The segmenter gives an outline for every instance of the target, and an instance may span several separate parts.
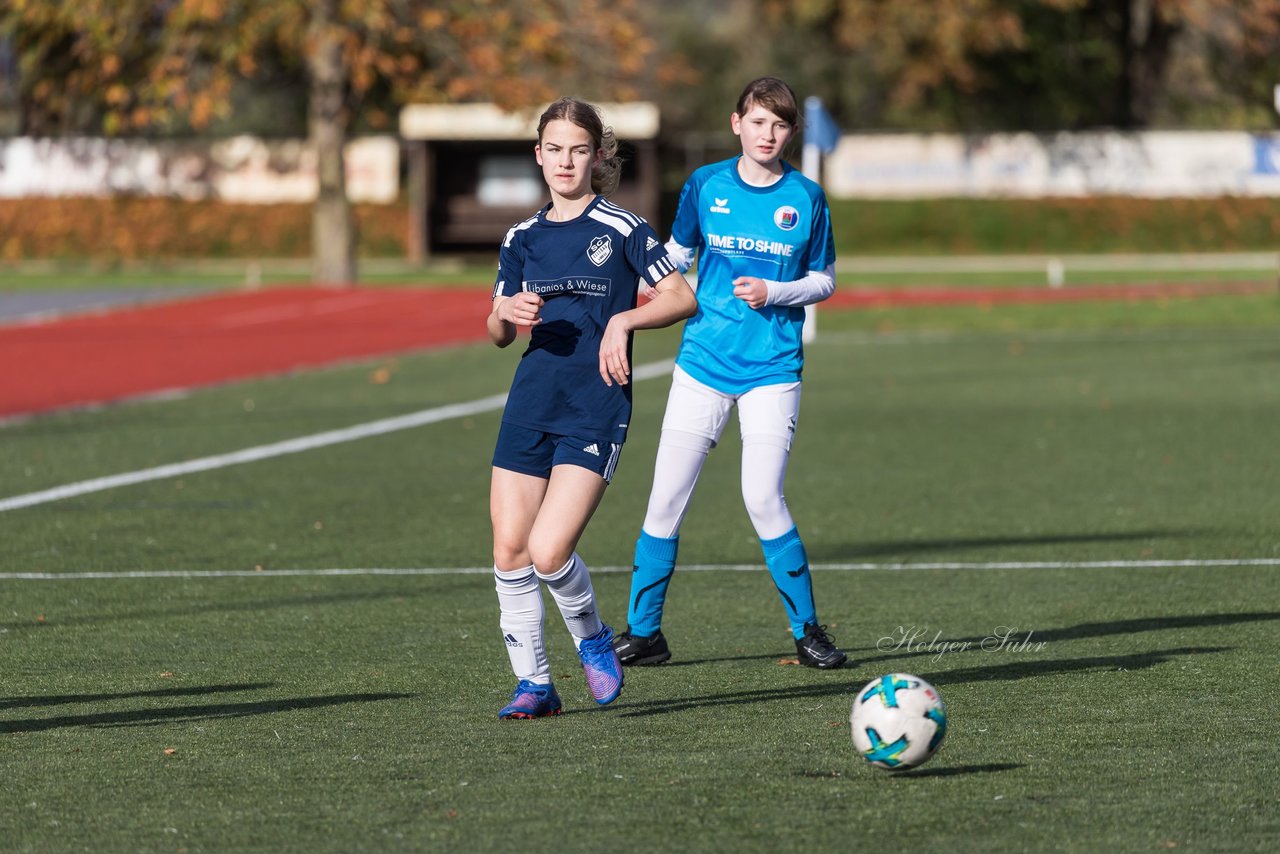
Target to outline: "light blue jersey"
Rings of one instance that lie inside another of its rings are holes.
[[[799,381],[803,365],[802,329],[806,312],[802,306],[768,305],[755,310],[733,294],[733,279],[746,275],[779,282],[794,281],[834,265],[835,255],[828,205],[821,187],[784,162],[782,179],[767,187],[755,187],[744,182],[737,172],[737,157],[696,169],[683,188],[672,229],[672,241],[697,252],[697,313],[686,323],[677,363],[695,379],[725,394],[739,394],[757,386]]]

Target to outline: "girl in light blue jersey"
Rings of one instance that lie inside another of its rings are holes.
[[[567,98],[554,102],[541,116],[535,153],[552,198],[537,214],[511,228],[504,239],[487,327],[494,344],[504,348],[515,340],[519,326],[530,329],[530,342],[519,363],[507,401],[493,459],[490,504],[495,578],[503,639],[518,683],[510,703],[498,713],[502,719],[528,719],[560,714],[561,702],[553,685],[544,640],[544,607],[540,587],[545,583],[576,643],[591,695],[600,705],[614,701],[623,688],[623,671],[612,648],[612,631],[599,616],[587,566],[575,549],[614,472],[631,416],[630,357],[633,330],[666,326],[692,315],[696,305],[693,292],[646,221],[603,198],[617,183],[616,141],[593,105]],[[637,280],[654,290],[656,298],[637,308]]]
[[[671,655],[660,625],[666,595],[675,567],[680,529],[705,459],[721,436],[731,410],[737,405],[743,446],[741,479],[743,498],[789,622],[801,664],[826,669],[842,666],[846,660],[818,620],[806,553],[783,494],[783,483],[799,411],[804,306],[826,299],[834,290],[834,246],[827,203],[821,188],[782,160],[783,151],[798,129],[799,113],[795,94],[784,81],[767,77],[750,82],[740,97],[730,125],[742,144],[742,155],[695,170],[683,188],[667,249],[682,271],[698,261],[697,312],[685,327],[663,424],[648,509],[636,547],[627,628],[613,643],[623,665],[661,664]]]

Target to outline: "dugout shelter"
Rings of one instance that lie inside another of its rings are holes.
[[[508,114],[492,104],[407,105],[400,114],[400,133],[406,151],[409,212],[407,252],[410,261],[423,261],[436,251],[494,250],[510,226],[528,217],[550,198],[534,156],[540,110]],[[660,112],[651,102],[599,103],[605,125],[613,127],[624,161],[620,184],[610,199],[647,219],[657,228],[661,192],[657,148]]]

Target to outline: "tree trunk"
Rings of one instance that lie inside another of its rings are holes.
[[[310,78],[309,123],[310,140],[317,158],[318,194],[313,213],[312,244],[312,277],[315,284],[350,285],[356,281],[355,234],[351,209],[346,194],[343,154],[349,121],[346,99],[348,84],[348,71],[344,64],[339,33],[336,24],[337,0],[322,0],[313,5],[313,16],[310,24],[308,64]]]
[[[1145,127],[1150,126],[1157,103],[1165,84],[1173,43],[1182,28],[1180,24],[1165,17],[1160,4],[1145,0],[1141,3],[1143,15],[1135,21],[1140,25],[1135,35],[1137,47],[1128,71],[1132,81],[1129,87],[1130,106],[1128,111],[1136,124]]]

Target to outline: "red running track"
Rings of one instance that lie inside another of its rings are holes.
[[[418,288],[372,289],[331,289],[307,287],[285,287],[251,291],[238,291],[31,324],[0,327],[0,418],[90,405],[144,395],[278,373],[390,353],[487,339],[484,322],[489,306],[489,289],[446,290]]]
[[[489,307],[489,290],[483,286],[453,290],[419,288],[331,289],[298,286],[233,292],[23,325],[0,326],[0,418],[106,403],[138,396],[274,374],[396,352],[487,340],[484,320]],[[1275,286],[1266,282],[1170,285],[1130,285],[1047,288],[840,288],[822,309],[917,305],[1023,303],[1092,300],[1132,300],[1266,292]]]

